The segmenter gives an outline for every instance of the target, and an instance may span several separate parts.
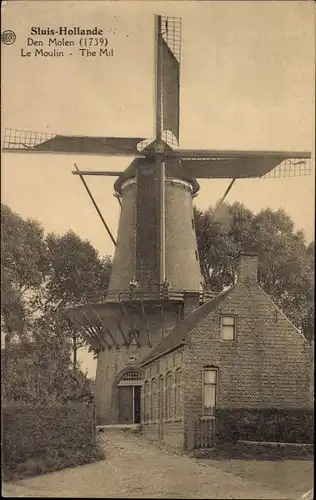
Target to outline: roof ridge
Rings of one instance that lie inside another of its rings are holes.
[[[231,287],[221,292],[212,299],[208,301],[191,312],[182,320],[180,324],[175,327],[146,357],[142,360],[141,365],[146,364],[161,356],[168,351],[177,348],[180,344],[184,342],[189,332],[201,322],[226,296],[233,289],[235,285],[232,285]]]

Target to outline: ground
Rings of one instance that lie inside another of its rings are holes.
[[[176,453],[148,442],[142,437],[125,432],[112,430],[100,435],[107,454],[106,459],[100,462],[57,472],[12,483],[3,484],[2,495],[7,497],[18,496],[73,498],[87,497],[94,498],[147,498],[173,498],[246,499],[299,499],[303,493],[312,488],[313,474],[313,465],[311,461],[294,460],[277,462],[261,461],[253,461],[194,459]]]

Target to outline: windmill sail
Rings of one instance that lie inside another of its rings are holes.
[[[302,151],[295,152],[273,151],[275,152],[264,151],[232,151],[200,150],[180,150],[167,153],[169,157],[174,157],[180,160],[182,165],[183,171],[188,178],[203,178],[207,179],[212,178],[241,178],[274,177],[289,177],[301,175],[310,175],[311,171],[311,165],[310,163],[311,153]]]
[[[179,103],[180,81],[181,32],[181,19],[173,17],[168,17],[158,16],[157,28],[158,32],[157,40],[158,44],[157,56],[157,106],[160,108],[157,113],[157,119],[160,120],[160,127],[165,141],[170,143],[179,142]]]
[[[6,129],[3,144],[3,150],[11,152],[17,151],[20,152],[34,152],[63,153],[124,156],[141,156],[140,152],[136,147],[144,138],[101,137],[77,136],[70,136],[58,135],[11,129]]]

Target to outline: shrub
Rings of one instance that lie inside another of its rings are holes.
[[[65,467],[78,465],[97,460],[101,455],[95,441],[95,424],[92,406],[87,406],[83,404],[69,404],[64,406],[36,407],[17,404],[13,404],[2,407],[3,427],[3,455],[4,467],[7,473],[19,472],[26,475],[39,473],[50,470],[55,470]]]
[[[312,444],[314,431],[313,426],[314,418],[314,414],[313,410],[299,409],[288,409],[284,410],[274,409],[223,409],[216,412],[216,432],[218,441],[235,442],[238,440],[276,442],[303,443]]]

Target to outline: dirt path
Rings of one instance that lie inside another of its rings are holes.
[[[144,438],[118,431],[108,431],[104,437],[105,446],[107,451],[107,459],[101,462],[61,471],[12,483],[3,484],[3,496],[19,496],[73,498],[89,497],[94,498],[147,498],[173,498],[246,499],[280,499],[289,497],[279,491],[261,486],[209,465],[205,466],[192,459],[161,450],[156,446],[147,442]]]
[[[244,480],[254,482],[263,487],[272,488],[287,494],[289,498],[293,497],[298,499],[313,487],[313,462],[310,460],[280,460],[276,461],[268,460],[212,460],[209,459],[201,461],[220,470],[231,473],[236,476],[243,478]]]

